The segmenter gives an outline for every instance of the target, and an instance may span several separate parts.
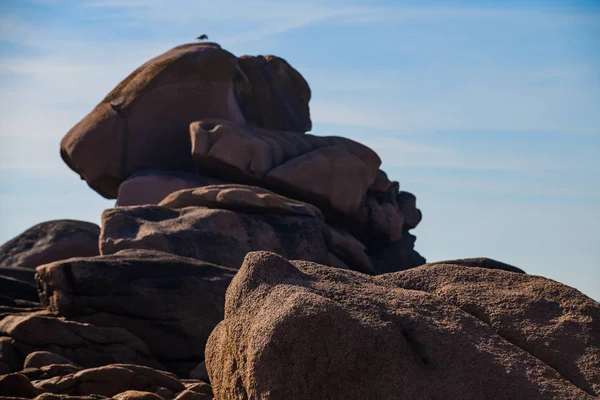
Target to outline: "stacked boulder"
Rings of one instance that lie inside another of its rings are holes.
[[[404,191],[380,169],[381,159],[367,146],[342,137],[310,135],[310,88],[301,75],[284,60],[275,56],[236,57],[212,42],[182,45],[144,64],[118,85],[92,112],[67,133],[61,144],[61,157],[95,191],[117,203],[102,214],[102,226],[71,220],[52,221],[36,225],[0,248],[0,397],[49,399],[74,397],[127,399],[362,398],[592,398],[600,393],[600,306],[573,289],[490,259],[456,260],[430,265],[414,250],[415,236],[410,233],[422,220],[414,195]],[[563,348],[548,350],[543,343]]]

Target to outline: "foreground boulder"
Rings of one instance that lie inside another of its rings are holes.
[[[90,187],[107,198],[117,198],[119,184],[133,172],[150,169],[194,171],[190,152],[189,123],[206,117],[221,118],[244,124],[244,118],[235,99],[233,87],[233,77],[237,69],[237,58],[214,43],[195,43],[179,46],[147,62],[131,74],[106,96],[95,109],[67,133],[61,143],[61,154],[64,161],[88,183]]]
[[[82,221],[70,220],[54,220],[37,224],[11,240],[0,246],[0,269],[7,268],[24,268],[33,270],[40,265],[73,257],[85,257],[99,255],[98,240],[100,229],[96,224]],[[27,278],[19,280],[29,281]]]
[[[301,261],[290,262],[272,253],[258,252],[249,254],[227,291],[225,317],[210,336],[206,350],[206,364],[216,398],[256,398],[287,399],[343,398],[352,399],[378,398],[395,399],[590,399],[599,394],[598,366],[600,305],[573,289],[543,278],[496,270],[447,265],[438,278],[436,265],[372,277]],[[565,350],[549,347],[552,358],[530,346],[533,342],[566,345]],[[484,300],[471,308],[476,296]]]
[[[38,267],[37,276],[42,303],[50,310],[70,319],[88,323],[98,326],[123,328],[142,339],[148,346],[154,357],[166,367],[184,376],[204,359],[204,344],[215,325],[222,319],[225,290],[235,272],[231,269],[192,259],[155,251],[139,250],[126,250],[113,255],[99,257],[71,259]]]

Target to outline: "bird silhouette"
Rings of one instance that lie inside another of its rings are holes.
[[[207,38],[209,37],[205,34],[204,34],[200,36],[196,38],[196,39],[201,41],[209,39]]]

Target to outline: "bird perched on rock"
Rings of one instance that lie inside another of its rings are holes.
[[[205,34],[202,35],[198,37],[197,36],[197,40],[204,41],[202,40],[207,40],[208,38],[209,37]]]

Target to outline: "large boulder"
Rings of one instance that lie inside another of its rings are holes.
[[[102,254],[112,254],[120,250],[133,248],[159,250],[235,268],[239,268],[246,254],[251,251],[266,250],[278,253],[287,258],[312,261],[344,268],[350,267],[366,272],[371,272],[370,263],[360,242],[348,235],[346,241],[341,241],[323,221],[322,213],[312,205],[284,197],[262,188],[242,185],[229,184],[208,186],[178,191],[168,196],[157,206],[119,207],[107,210],[103,213],[103,225],[100,242]],[[351,248],[357,248],[352,255]]]
[[[537,276],[526,275],[518,268],[491,259],[479,258],[436,263],[407,271],[401,274],[392,274],[389,279],[405,289],[427,292],[461,309],[484,323],[509,343],[531,355],[556,371],[561,377],[590,395],[600,395],[600,304],[575,289],[552,280]]]
[[[134,172],[149,169],[195,171],[190,154],[189,123],[206,117],[221,118],[244,124],[244,118],[236,101],[233,86],[233,77],[237,69],[237,58],[214,43],[195,43],[179,46],[145,63],[126,78],[101,101],[92,112],[70,130],[61,142],[61,154],[65,162],[86,181],[90,187],[107,198],[117,198],[119,184]]]
[[[87,258],[75,258],[38,267],[37,274],[41,300],[48,309],[70,319],[93,324],[98,326],[123,328],[141,338],[148,346],[155,357],[168,368],[186,376],[204,357],[204,346],[210,332],[222,318],[225,290],[236,270],[156,251],[140,250],[126,250],[113,255]]]
[[[94,367],[114,363],[133,363],[157,367],[162,367],[153,357],[147,345],[139,338],[124,329],[116,327],[104,327],[72,321],[66,321],[44,313],[6,315],[0,322],[0,337],[5,337],[10,339],[9,343],[16,349],[19,355],[23,357],[35,352],[46,351],[56,354],[84,367]],[[16,366],[14,362],[10,366],[14,371]]]
[[[301,132],[310,131],[312,126],[310,118],[308,105],[311,95],[309,86],[300,73],[293,68],[284,60],[275,56],[243,56],[238,59],[240,71],[234,78],[236,97],[243,111],[247,123],[259,127],[275,130]]]
[[[224,181],[196,174],[173,171],[167,171],[145,170],[133,174],[129,177],[120,185],[117,200],[115,206],[154,205],[159,203],[166,197],[172,193],[180,190],[218,184],[226,183]]]
[[[272,253],[258,252],[249,254],[227,291],[224,319],[211,334],[206,349],[206,364],[216,398],[314,399],[318,398],[377,399],[593,399],[599,394],[600,305],[573,289],[544,278],[497,270],[457,266],[429,266],[374,277],[300,261],[288,261]]]
[[[186,190],[182,190],[172,193],[161,201],[158,205],[174,209],[180,209],[188,207],[204,207],[214,209],[224,209],[234,211],[242,211],[260,213],[269,213],[287,215],[298,215],[312,217],[323,220],[322,212],[313,205],[279,195],[264,188],[253,186],[234,184],[221,184]]]
[[[280,194],[316,205],[323,211],[328,223],[351,233],[369,247],[394,243],[401,240],[403,232],[416,227],[421,218],[414,195],[400,191],[398,183],[389,181],[385,173],[378,169],[381,161],[375,152],[361,144],[341,137],[322,137],[291,132],[267,130],[216,119],[204,119],[190,125],[193,157],[201,171],[229,181],[265,187]]]
[[[96,224],[82,221],[70,220],[54,220],[37,224],[4,244],[0,248],[0,269],[9,268],[25,268],[33,270],[40,265],[73,257],[83,257],[99,255],[98,240],[100,229]],[[20,280],[29,282],[31,278],[25,278],[26,274],[22,274]]]

